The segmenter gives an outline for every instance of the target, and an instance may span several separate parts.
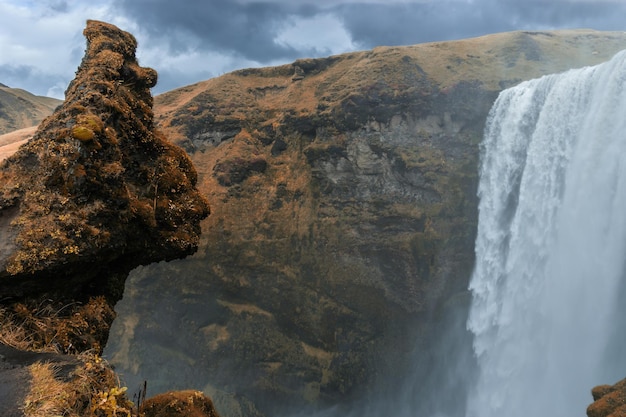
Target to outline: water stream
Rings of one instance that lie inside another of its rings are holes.
[[[473,299],[467,326],[474,335],[474,352],[478,361],[479,375],[470,392],[466,417],[501,417],[584,416],[586,407],[591,401],[590,390],[594,385],[612,383],[626,376],[626,352],[620,353],[623,343],[625,309],[622,300],[626,255],[626,50],[607,63],[525,82],[501,93],[490,113],[481,154],[479,222],[476,246],[476,267],[470,285]]]

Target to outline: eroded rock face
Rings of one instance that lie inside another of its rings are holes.
[[[14,154],[0,164],[0,292],[3,304],[48,299],[63,305],[87,302],[91,297],[104,296],[109,307],[120,298],[128,272],[138,265],[184,257],[197,249],[200,232],[200,221],[208,215],[208,204],[196,189],[196,172],[190,160],[182,150],[170,144],[154,127],[150,89],[157,82],[157,74],[153,69],[140,67],[135,57],[136,41],[132,35],[104,22],[88,21],[84,34],[87,39],[87,49],[76,75],[66,91],[66,100],[50,117],[44,120],[33,137]]]

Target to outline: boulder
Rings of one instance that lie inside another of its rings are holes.
[[[220,417],[215,409],[211,400],[200,391],[189,391],[180,391],[163,393],[146,400],[142,405],[139,412],[146,417]]]
[[[613,385],[605,385],[597,386],[592,389],[592,396],[594,401],[587,409],[587,417],[622,417],[626,416],[626,378]]]

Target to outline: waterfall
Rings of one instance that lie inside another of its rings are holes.
[[[626,51],[621,51],[610,61],[600,65],[548,76],[526,82],[502,92],[491,110],[482,147],[479,192],[479,220],[476,244],[476,266],[470,285],[473,299],[467,326],[474,335],[474,350],[480,372],[468,398],[466,417],[535,417],[584,416],[587,405],[592,401],[590,390],[594,385],[611,383],[626,376],[626,351],[609,360],[609,351],[615,350],[615,333],[624,333],[619,294],[623,291],[626,254]]]

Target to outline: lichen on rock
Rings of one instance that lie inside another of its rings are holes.
[[[592,389],[592,394],[594,401],[587,409],[587,417],[622,417],[626,416],[626,378],[613,385],[603,385],[597,386]]]
[[[190,160],[183,151],[167,142],[164,136],[154,129],[150,88],[156,84],[158,74],[153,69],[140,67],[135,57],[136,41],[132,35],[106,23],[88,20],[84,34],[87,39],[87,50],[74,79],[67,88],[65,103],[42,123],[33,138],[0,165],[0,290],[5,298],[21,299],[39,294],[52,294],[54,299],[83,300],[90,296],[103,295],[113,302],[122,295],[124,278],[130,270],[138,265],[183,257],[196,251],[200,233],[200,221],[208,215],[208,204],[195,188],[197,176]]]

